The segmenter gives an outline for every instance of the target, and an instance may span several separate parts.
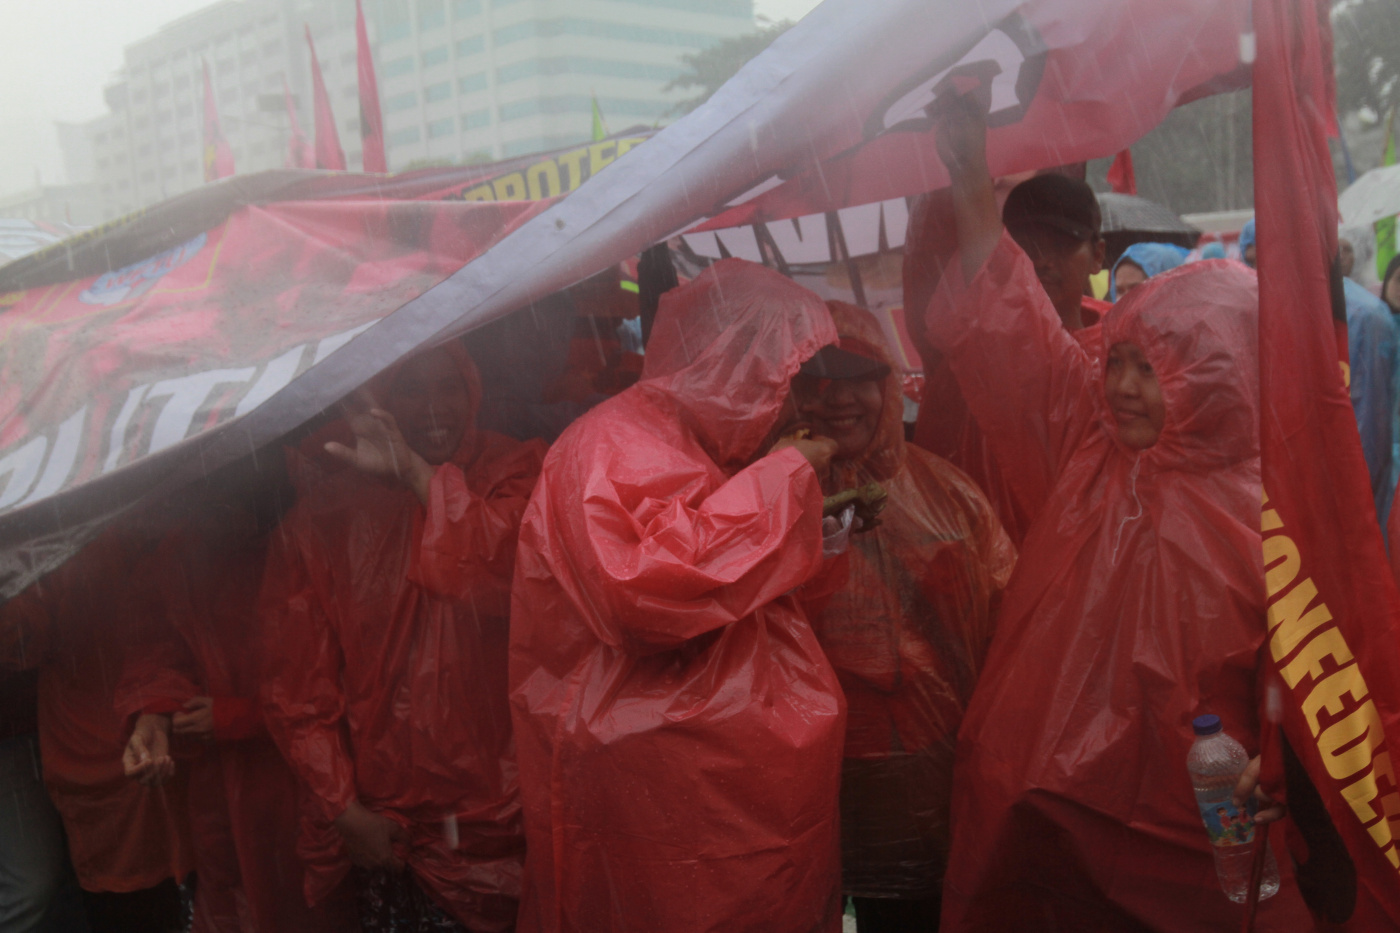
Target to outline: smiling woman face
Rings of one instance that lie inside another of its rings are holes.
[[[884,372],[870,378],[854,379],[825,379],[799,374],[792,382],[792,395],[800,416],[811,425],[814,433],[833,439],[838,443],[837,459],[852,459],[863,454],[874,439],[882,413]]]
[[[408,446],[430,464],[438,465],[447,461],[456,451],[469,427],[470,399],[467,384],[451,355],[446,350],[436,349],[422,354],[403,366],[382,400],[383,407],[392,414]]]
[[[1105,367],[1105,396],[1118,428],[1119,437],[1126,446],[1135,450],[1147,449],[1155,444],[1165,423],[1165,404],[1156,374],[1141,347],[1133,342],[1116,343],[1109,351]]]

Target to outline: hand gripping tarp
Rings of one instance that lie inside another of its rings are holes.
[[[837,802],[844,710],[840,689],[799,603],[800,587],[822,574],[821,492],[815,471],[794,448],[762,456],[800,362],[836,338],[829,314],[819,298],[772,271],[730,259],[663,297],[641,382],[575,421],[552,448],[522,527],[512,609],[510,678],[527,830],[527,881],[520,930],[706,933],[744,929],[789,933],[839,932],[841,921]]]

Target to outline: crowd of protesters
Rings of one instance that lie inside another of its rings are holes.
[[[522,401],[553,445],[486,430],[520,423],[482,414],[489,390],[461,341],[425,351],[374,378],[326,421],[123,520],[0,611],[0,865],[0,930],[288,931],[838,931],[849,902],[860,931],[1229,929],[1240,914],[1222,892],[1185,768],[1192,717],[1214,712],[1253,755],[1259,750],[1259,653],[1265,634],[1261,553],[1257,304],[1252,221],[1241,237],[1241,259],[1199,259],[1170,244],[1137,243],[1112,263],[1107,302],[1088,296],[1106,258],[1097,199],[1082,181],[1047,172],[1000,193],[985,165],[985,118],[965,100],[945,107],[938,139],[953,185],[914,210],[906,249],[905,305],[927,378],[917,424],[906,429],[897,360],[877,319],[753,263],[726,258],[663,296],[643,351],[629,328],[609,358]],[[1375,296],[1346,281],[1351,396],[1382,524],[1396,483],[1398,259]],[[1279,893],[1261,906],[1261,930],[1312,929],[1286,857]],[[1249,770],[1235,794],[1258,794]]]

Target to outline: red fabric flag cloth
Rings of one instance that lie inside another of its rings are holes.
[[[206,182],[233,175],[235,171],[233,155],[229,144],[222,133],[218,117],[207,61],[203,63],[204,101],[203,150],[204,179]]]
[[[316,163],[314,150],[301,127],[290,91],[284,78],[284,95],[290,127],[290,139],[286,162],[287,168],[316,168]]]
[[[343,150],[340,143],[328,94],[316,54],[310,28],[306,24],[305,32],[310,54],[314,99],[315,145],[316,168],[344,171],[347,167]]]
[[[387,173],[387,161],[377,83],[361,1],[356,0],[357,16],[356,22],[358,82],[360,113],[359,119],[363,158],[363,172]]]
[[[1395,664],[1399,594],[1387,567],[1355,421],[1341,373],[1332,310],[1342,295],[1330,287],[1329,270],[1337,249],[1336,188],[1326,137],[1333,126],[1330,32],[1325,20],[1328,4],[1317,0],[1254,3],[1259,55],[1254,67],[1254,141],[1259,273],[1263,477],[1265,496],[1262,526],[1268,600],[1268,651],[1263,654],[1284,682],[1283,731],[1317,789],[1355,865],[1358,897],[1352,923],[1356,929],[1382,929],[1400,922],[1400,853],[1393,836],[1400,827],[1400,789],[1395,778],[1396,742],[1400,740],[1400,685]]]
[[[1107,174],[1107,180],[1113,192],[1121,194],[1137,195],[1137,187],[1133,162],[1130,149],[1124,149],[1118,153],[1109,168]]]

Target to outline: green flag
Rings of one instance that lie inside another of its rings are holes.
[[[592,140],[598,141],[606,138],[609,134],[600,109],[596,95],[595,93],[592,98]]]
[[[1388,265],[1397,252],[1396,217],[1392,216],[1375,222],[1377,277],[1383,280]],[[1382,163],[1383,167],[1396,163],[1396,147],[1393,132],[1393,124],[1395,112],[1393,107],[1387,118],[1385,130],[1385,148]]]

